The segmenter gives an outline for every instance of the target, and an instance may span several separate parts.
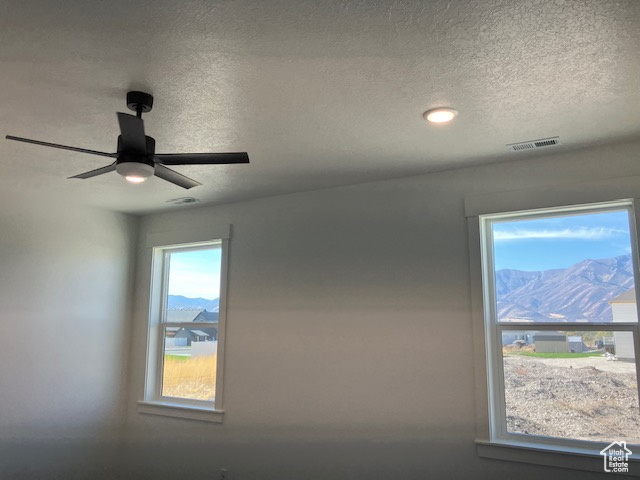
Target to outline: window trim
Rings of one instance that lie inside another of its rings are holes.
[[[604,212],[608,209],[628,209],[634,276],[640,280],[638,260],[638,220],[640,212],[640,203],[637,199],[601,198],[595,203],[581,203],[549,206],[550,201],[543,189],[538,195],[529,194],[529,206],[526,201],[518,203],[518,211],[505,206],[502,214],[497,207],[502,204],[509,205],[508,199],[513,198],[514,192],[484,196],[480,205],[473,202],[473,197],[466,197],[467,232],[469,241],[470,285],[474,345],[476,400],[476,452],[481,457],[565,467],[574,469],[602,472],[601,457],[596,449],[600,443],[574,440],[559,441],[555,438],[534,437],[522,434],[500,435],[495,421],[502,421],[506,427],[506,420],[496,419],[495,406],[500,392],[495,389],[496,376],[502,372],[488,367],[499,364],[494,357],[503,357],[495,347],[497,328],[487,328],[490,318],[487,314],[487,309],[495,309],[484,286],[488,265],[484,257],[486,251],[485,219],[517,217],[537,209],[543,217],[555,213],[559,215],[587,210]],[[637,376],[640,381],[640,322],[635,324],[627,323],[606,324],[605,329],[634,332]],[[630,456],[630,474],[635,476],[640,469],[640,450]],[[599,329],[601,324],[578,323],[580,328],[594,326],[586,329]],[[503,322],[505,329],[514,326],[525,327],[512,322]],[[640,293],[640,281],[636,281],[636,294]],[[558,329],[559,324],[549,324],[549,329]],[[562,323],[562,328],[567,329],[567,323]]]
[[[224,368],[227,308],[229,245],[231,225],[190,231],[152,233],[147,236],[146,248],[151,258],[149,301],[149,312],[147,324],[147,348],[145,360],[145,381],[142,400],[138,401],[138,412],[144,414],[158,415],[221,423],[223,418],[224,382]],[[221,261],[217,356],[215,397],[213,402],[161,396],[162,356],[160,352],[162,348],[163,331],[165,327],[172,326],[175,322],[166,323],[166,306],[163,300],[166,296],[168,287],[166,261],[168,253],[206,248],[208,246],[221,246]]]

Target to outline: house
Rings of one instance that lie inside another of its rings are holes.
[[[512,332],[503,336],[503,345],[515,343],[522,346],[529,345],[534,345],[535,351],[539,353],[551,353],[566,352],[579,353],[588,350],[581,336],[569,336],[560,332],[548,331],[525,331],[516,333]]]
[[[535,352],[538,353],[562,353],[570,351],[568,342],[567,335],[559,332],[547,331],[535,332],[534,338]]]
[[[503,332],[502,339],[503,345],[507,345],[515,343],[523,346],[527,345],[531,345],[534,343],[535,335],[538,331],[513,331],[509,332]]]
[[[190,346],[192,342],[217,341],[218,330],[217,326],[219,317],[219,312],[211,312],[204,309],[169,309],[167,312],[167,322],[192,322],[199,323],[206,322],[215,323],[217,327],[199,329],[189,328],[181,328],[177,330],[171,330],[167,332],[167,338],[182,339],[185,341],[177,343],[184,343],[185,346]]]
[[[483,444],[487,378],[485,366],[481,274],[476,274],[479,214],[640,198],[640,54],[640,2],[524,0],[273,2],[145,0],[86,2],[36,0],[0,3],[0,335],[0,479],[5,480],[104,480],[217,478],[281,480],[471,478],[596,478],[597,474],[559,465],[566,458],[589,470],[581,458],[537,452],[532,464],[525,449]],[[152,298],[153,240],[163,235],[167,245],[185,244],[184,236],[200,237],[221,226],[230,226],[224,341],[222,421],[176,418],[167,405],[155,406],[162,415],[139,413],[144,396]],[[66,178],[114,165],[120,129],[115,112],[127,112],[126,91],[151,91],[155,99],[153,110],[143,114],[145,134],[155,139],[156,152],[249,152],[249,165],[174,165],[171,169],[202,184],[187,190],[155,177],[133,186],[114,171],[83,180]],[[445,105],[459,112],[450,124],[426,124],[422,113]],[[70,151],[4,139],[8,134],[77,148]],[[92,149],[105,155],[83,154],[76,149]]]
[[[175,322],[180,323],[189,322],[193,322],[200,316],[204,309],[168,309],[166,312],[166,322]]]
[[[215,341],[216,329],[205,329],[197,330],[182,328],[175,333],[174,338],[186,340],[186,345],[189,346],[194,342]]]
[[[584,352],[588,350],[586,346],[583,341],[582,336],[567,336],[567,347],[569,352],[576,353],[580,353]]]
[[[635,288],[631,288],[625,292],[609,301],[612,311],[613,323],[622,322],[638,322]],[[615,354],[619,360],[628,360],[630,361],[635,359],[635,351],[633,341],[633,336],[632,332],[625,332],[617,331],[613,333],[615,341]]]
[[[202,308],[198,308],[196,309],[171,309],[167,310],[167,322],[203,322],[218,323],[219,316],[219,312],[215,311],[208,311]]]

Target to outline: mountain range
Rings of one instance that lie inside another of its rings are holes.
[[[496,270],[495,281],[498,319],[504,321],[568,322],[573,321],[612,322],[611,305],[607,302],[634,287],[633,268],[631,255],[624,255],[613,258],[581,261],[565,269],[557,269],[533,272],[508,269]]]
[[[196,298],[191,298],[179,295],[168,295],[168,310],[187,310],[204,309],[210,312],[219,312],[219,298],[214,299]]]

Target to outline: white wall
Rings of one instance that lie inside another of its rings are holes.
[[[475,452],[474,367],[469,281],[468,245],[464,207],[464,196],[539,186],[556,186],[560,192],[566,183],[640,174],[639,142],[541,158],[515,157],[513,162],[390,181],[262,199],[245,203],[187,209],[142,218],[140,241],[149,233],[232,223],[224,407],[227,414],[222,425],[136,414],[135,401],[142,397],[150,264],[150,252],[140,247],[139,255],[128,438],[128,466],[134,478],[169,478],[214,479],[217,468],[228,468],[232,479],[496,478],[537,478],[545,474],[561,474],[566,478],[599,478],[595,475],[478,458]]]
[[[635,302],[633,303],[611,303],[612,310],[612,314],[613,322],[638,322],[637,306]]]
[[[22,192],[13,194],[3,189],[0,193],[0,385],[0,479],[52,479],[115,478],[110,472],[119,459],[128,358],[130,309],[128,296],[137,222],[136,218],[98,210],[81,208],[51,198]]]
[[[620,359],[635,359],[635,351],[633,341],[633,334],[629,332],[614,332],[616,356]],[[612,310],[613,322],[638,322],[637,307],[635,302],[633,303],[611,303]]]

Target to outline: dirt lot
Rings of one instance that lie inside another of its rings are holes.
[[[601,357],[593,357],[570,359],[545,359],[515,355],[505,357],[505,396],[507,408],[507,428],[511,432],[557,437],[565,437],[596,441],[625,440],[629,443],[640,444],[640,412],[638,406],[638,394],[634,364],[608,361]]]

